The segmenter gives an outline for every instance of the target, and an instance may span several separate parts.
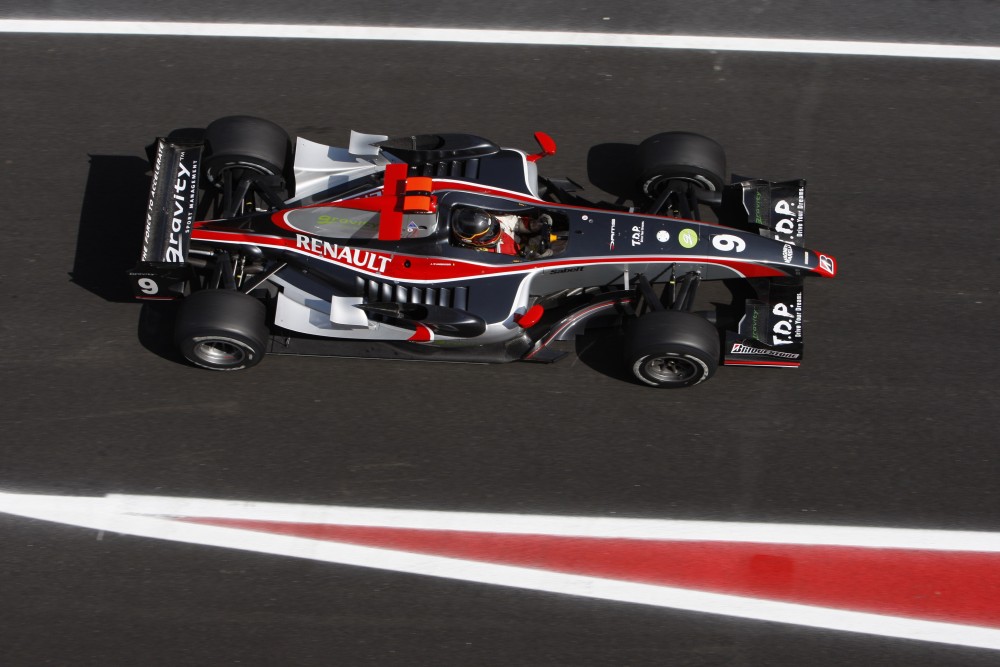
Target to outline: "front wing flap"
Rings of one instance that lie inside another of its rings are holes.
[[[723,364],[731,365],[796,367],[801,363],[803,352],[803,279],[799,278],[752,279],[748,281],[756,292],[755,298],[747,298],[745,314],[739,323],[737,331],[726,330],[723,351]]]
[[[763,180],[747,180],[725,186],[723,193],[723,223],[751,231],[757,231],[760,235],[797,246],[804,246],[804,226],[806,181],[802,180],[779,182],[771,182]]]

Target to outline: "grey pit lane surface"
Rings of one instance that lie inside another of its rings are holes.
[[[3,133],[0,269],[3,327],[0,490],[89,496],[122,493],[426,509],[999,530],[995,440],[997,271],[997,65],[988,63],[553,48],[230,40],[7,36],[0,47]],[[250,373],[200,372],[153,353],[140,340],[140,305],[118,301],[117,275],[134,261],[147,185],[135,161],[155,135],[233,113],[261,115],[314,140],[342,144],[350,128],[371,132],[469,131],[523,147],[538,128],[554,134],[561,151],[541,164],[545,172],[586,181],[588,148],[603,143],[634,143],[661,130],[686,129],[711,135],[727,147],[731,169],[746,175],[810,180],[807,244],[839,258],[840,277],[806,285],[807,360],[799,371],[724,369],[706,385],[678,393],[647,389],[622,380],[607,340],[553,365],[476,366],[272,357]],[[672,664],[681,665],[996,664],[993,652],[626,605],[127,537],[2,516],[0,662],[7,664]]]

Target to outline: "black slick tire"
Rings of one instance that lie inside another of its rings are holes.
[[[207,151],[203,161],[205,179],[210,183],[219,183],[226,169],[249,169],[262,174],[283,177],[288,177],[291,152],[291,142],[287,133],[279,125],[267,120],[249,116],[230,116],[213,121],[205,131]]]
[[[700,316],[685,312],[665,310],[650,312],[628,322],[625,332],[625,361],[633,376],[642,384],[662,388],[681,388],[696,385],[712,377],[717,369],[721,349],[718,331],[712,324]]]
[[[638,184],[644,194],[655,198],[670,180],[685,180],[711,191],[720,191],[725,184],[726,162],[724,149],[715,141],[702,135],[688,132],[668,132],[655,135],[645,140],[638,146],[637,163],[639,178]]]
[[[269,333],[266,326],[266,307],[258,299],[234,290],[211,289],[196,292],[182,301],[175,328],[175,342],[185,359],[198,366],[213,370],[239,370],[251,367],[260,362],[266,351]]]

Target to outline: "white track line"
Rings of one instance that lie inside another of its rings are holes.
[[[929,641],[1000,650],[1000,629],[897,617],[625,581],[362,546],[221,527],[192,524],[143,513],[149,511],[179,512],[225,510],[256,513],[273,511],[272,516],[290,516],[326,511],[354,513],[362,508],[329,508],[261,503],[242,503],[193,499],[117,496],[102,498],[77,498],[0,493],[0,511],[27,517],[124,534],[317,560],[321,561],[631,603],[916,640]],[[427,518],[440,520],[448,513],[431,513]],[[426,512],[400,512],[411,519]],[[495,516],[466,514],[461,519]],[[557,521],[566,517],[543,517]],[[399,521],[399,516],[382,518]]]
[[[758,52],[981,60],[1000,61],[1000,47],[963,45],[796,39],[746,38],[687,35],[624,34],[607,33],[395,27],[233,23],[42,20],[0,20],[0,33],[39,33],[64,34],[279,38],[337,40],[367,40],[573,46]]]
[[[598,517],[409,510],[153,496],[109,495],[102,497],[75,497],[0,493],[0,512],[19,514],[36,511],[57,513],[73,506],[97,512],[146,516],[236,519],[263,521],[432,530],[603,538],[762,543],[949,551],[1000,552],[1000,532],[848,526]]]
[[[220,500],[145,496],[109,495],[102,500],[105,508],[112,507],[121,512],[149,515],[245,519],[267,521],[517,534],[536,534],[604,538],[689,540],[864,547],[956,551],[1000,552],[1000,533],[969,531],[791,524],[564,516],[407,510]],[[48,497],[57,504],[65,503],[65,497]]]

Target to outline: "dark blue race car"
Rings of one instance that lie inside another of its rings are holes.
[[[712,377],[718,365],[799,366],[803,353],[803,280],[808,276],[834,277],[835,259],[804,246],[805,182],[726,181],[725,155],[716,141],[691,133],[669,131],[641,142],[626,168],[635,172],[635,196],[612,203],[583,200],[572,181],[539,176],[537,162],[556,150],[551,137],[537,132],[538,151],[528,154],[469,134],[433,134],[398,137],[352,133],[349,148],[334,148],[299,138],[294,146],[283,129],[264,119],[240,116],[218,119],[201,132],[178,132],[150,146],[153,175],[141,260],[129,275],[139,299],[181,299],[174,340],[188,360],[207,369],[234,370],[253,366],[267,354],[357,356],[487,362],[552,361],[563,354],[552,345],[598,325],[623,327],[623,361],[638,381],[656,387],[685,387]],[[701,295],[711,285],[726,298],[705,303]],[[709,209],[715,221],[701,220]]]

